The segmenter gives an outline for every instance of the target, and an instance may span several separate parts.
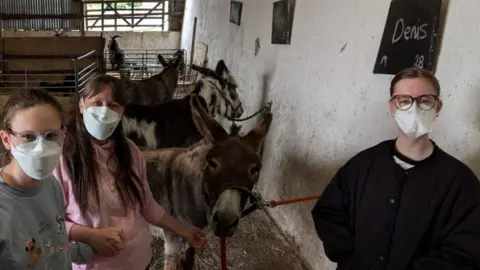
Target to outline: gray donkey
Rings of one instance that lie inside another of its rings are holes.
[[[189,148],[178,148],[143,150],[147,165],[147,174],[151,190],[156,201],[168,210],[170,214],[192,225],[203,228],[209,225],[214,234],[219,237],[231,237],[235,232],[247,200],[252,197],[252,190],[258,178],[262,163],[258,152],[272,121],[272,113],[267,113],[259,124],[244,137],[237,134],[228,134],[217,121],[205,112],[196,95],[192,95],[190,99],[193,119],[203,139]],[[193,269],[194,249],[190,247],[185,250],[185,243],[181,238],[164,230],[163,234],[165,242],[164,265],[164,270]]]
[[[173,98],[173,94],[178,84],[178,80],[179,72],[178,68],[183,62],[183,52],[179,49],[168,63],[161,55],[157,55],[159,61],[162,65],[163,69],[160,73],[143,80],[130,80],[128,77],[121,74],[121,79],[125,85],[129,104],[144,105],[148,106],[157,105],[170,100]]]

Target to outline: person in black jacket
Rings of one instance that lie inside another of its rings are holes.
[[[480,269],[480,183],[474,173],[464,164],[439,148],[428,136],[434,122],[442,107],[439,82],[428,70],[412,68],[399,72],[392,80],[390,90],[390,110],[400,130],[398,137],[394,140],[388,140],[361,152],[355,156],[339,169],[312,210],[312,216],[318,236],[322,240],[327,257],[332,261],[337,263],[337,270],[458,270]]]

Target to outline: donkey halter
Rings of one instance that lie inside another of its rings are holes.
[[[221,189],[218,195],[222,194],[225,190],[230,189],[234,189],[239,191],[243,194],[247,194],[248,198],[247,199],[251,202],[242,212],[241,218],[245,217],[252,212],[263,207],[264,203],[261,198],[260,195],[244,186],[234,185],[227,185]],[[207,192],[203,189],[202,193],[203,193],[206,203],[211,207],[213,207],[219,197]]]
[[[231,108],[235,114],[239,110],[241,106],[241,102],[236,108],[233,104],[227,96],[227,95],[224,90],[218,87],[213,83],[211,81],[207,80],[207,82],[211,84],[219,93],[222,97],[222,98],[227,104],[227,106]]]
[[[270,112],[271,112],[272,105],[272,101],[271,101],[264,103],[264,104],[258,111],[251,115],[247,117],[243,118],[236,118],[225,116],[227,119],[233,122],[242,122],[250,119],[254,117],[263,112],[264,114]],[[231,101],[226,97],[226,93],[224,93],[224,91],[218,87],[213,83],[212,82],[207,80],[207,82],[211,84],[220,94],[227,104],[233,111],[235,113],[239,110],[242,104],[241,103],[236,107],[234,107]]]

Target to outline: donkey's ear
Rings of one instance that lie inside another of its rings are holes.
[[[218,78],[217,74],[212,70],[208,68],[198,66],[192,63],[191,68],[194,70],[207,77]]]
[[[176,56],[183,55],[183,51],[182,50],[178,50],[173,54]]]
[[[166,61],[165,60],[162,55],[158,54],[157,56],[160,63],[163,67],[167,67],[168,65]]]
[[[175,53],[175,60],[174,65],[177,67],[181,65],[183,61],[183,55],[182,51],[177,51],[177,53]]]
[[[227,80],[229,75],[229,71],[223,59],[218,62],[216,67],[215,72],[218,76],[224,80]]]
[[[228,136],[227,132],[223,128],[216,120],[207,113],[201,104],[199,99],[197,95],[191,95],[190,99],[190,103],[192,112],[192,117],[197,129],[202,136],[207,138],[211,142],[217,141],[221,141],[227,138]]]
[[[262,121],[251,131],[244,137],[242,139],[247,143],[250,145],[258,152],[260,149],[261,144],[266,136],[269,130],[273,117],[272,113],[267,113],[264,117]]]

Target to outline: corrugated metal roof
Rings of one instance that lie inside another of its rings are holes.
[[[0,14],[31,15],[52,15],[75,14],[82,15],[82,4],[80,1],[64,0],[0,0]],[[3,29],[8,30],[51,30],[55,29],[74,30],[80,30],[82,25],[82,19],[23,19],[21,20],[9,20],[3,21]]]

